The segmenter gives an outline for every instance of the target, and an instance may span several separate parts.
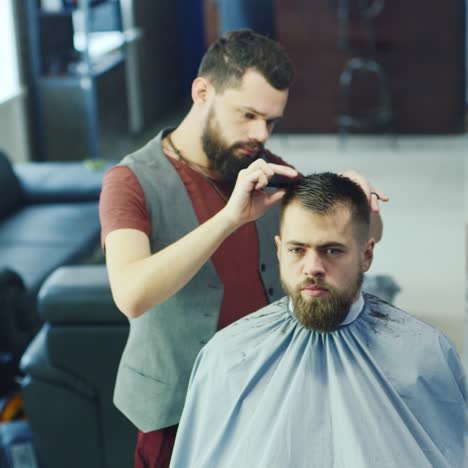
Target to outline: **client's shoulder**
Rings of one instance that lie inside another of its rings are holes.
[[[371,294],[364,293],[365,303],[366,303],[365,312],[366,318],[376,326],[383,327],[388,330],[397,331],[403,336],[410,335],[418,338],[419,345],[424,341],[431,343],[435,341],[450,341],[443,333],[430,325],[419,319],[410,313],[395,306]]]

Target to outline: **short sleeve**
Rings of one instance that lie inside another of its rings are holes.
[[[103,182],[99,205],[99,214],[101,226],[101,244],[104,249],[106,236],[111,232],[118,229],[133,229],[140,230],[150,237],[151,225],[146,205],[144,193],[135,174],[127,166],[115,166],[108,171],[103,178]]]

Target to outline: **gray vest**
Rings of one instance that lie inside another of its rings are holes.
[[[131,319],[129,336],[119,367],[114,395],[114,403],[141,431],[146,432],[177,424],[181,415],[192,366],[199,351],[216,332],[219,313],[223,295],[223,287],[216,273],[213,263],[210,259],[184,288],[167,300],[135,319]],[[135,174],[144,192],[147,209],[151,220],[151,250],[156,253],[198,227],[198,221],[185,187],[178,174],[161,149],[161,133],[141,149],[125,157],[120,163],[129,167]],[[274,236],[278,231],[278,208],[274,207],[256,222],[260,248],[259,269],[268,298],[272,302],[283,295],[279,281]]]

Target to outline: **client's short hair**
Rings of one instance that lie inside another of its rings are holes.
[[[283,222],[284,211],[291,203],[298,203],[304,208],[320,215],[328,215],[336,206],[342,206],[348,208],[351,213],[356,239],[363,242],[367,241],[369,237],[370,217],[371,209],[368,199],[366,195],[359,185],[348,178],[331,172],[326,172],[322,173],[318,173],[299,178],[296,182],[288,186],[282,201],[280,212],[280,228]]]

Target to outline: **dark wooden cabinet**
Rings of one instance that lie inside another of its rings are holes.
[[[372,20],[376,49],[372,55],[383,67],[388,77],[395,117],[395,131],[402,133],[449,133],[462,132],[464,128],[465,82],[465,0],[386,0],[383,11]],[[350,58],[361,55],[359,44],[363,44],[366,39],[363,23],[356,20],[351,23],[349,34],[356,47],[344,52],[338,48],[338,22],[336,9],[332,8],[332,0],[276,0],[276,16],[278,39],[288,50],[296,66],[296,79],[291,91],[286,115],[278,130],[282,132],[337,132],[336,120],[339,104],[339,93],[338,80],[341,72]]]

